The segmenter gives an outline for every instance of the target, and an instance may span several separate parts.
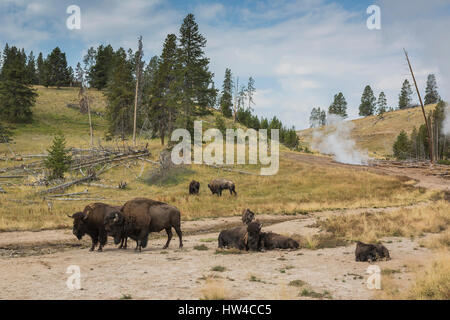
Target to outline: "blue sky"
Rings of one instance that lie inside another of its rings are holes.
[[[206,54],[211,60],[211,69],[215,74],[215,82],[220,88],[226,66],[244,83],[252,75],[255,79],[257,89],[255,111],[260,116],[277,115],[286,125],[294,125],[299,129],[307,127],[310,110],[314,107],[327,108],[337,92],[342,91],[349,104],[349,117],[356,118],[361,95],[365,85],[370,84],[377,96],[380,91],[385,91],[389,105],[396,106],[401,85],[405,78],[410,78],[402,51],[403,46],[408,50],[416,72],[420,88],[424,91],[427,73],[436,73],[441,95],[447,100],[450,92],[450,38],[450,0],[412,0],[336,1],[316,0],[228,1],[100,0],[96,1],[56,0],[29,1],[25,0],[1,0],[0,5],[0,45],[10,44],[46,54],[57,45],[66,53],[70,65],[75,66],[90,46],[109,43],[115,47],[136,48],[137,36],[143,35],[145,59],[160,53],[162,44],[167,33],[177,33],[184,16],[191,12],[195,14],[201,32],[208,39]],[[81,8],[81,30],[67,30],[66,25],[66,8],[73,3]],[[381,7],[381,30],[369,30],[366,26],[367,14],[366,9],[371,3]]]

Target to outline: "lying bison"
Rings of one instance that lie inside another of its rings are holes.
[[[236,227],[231,229],[220,231],[218,239],[218,248],[225,248],[229,247],[236,248],[240,250],[247,250],[247,245],[245,240],[247,232],[247,226]]]
[[[104,221],[106,230],[108,234],[114,237],[114,241],[117,245],[123,238],[129,237],[136,241],[136,246],[135,250],[140,250],[146,247],[148,239],[149,232],[159,232],[164,229],[167,233],[168,239],[163,249],[168,247],[172,237],[172,227],[174,228],[179,238],[179,245],[182,249],[182,234],[180,226],[180,212],[177,208],[162,202],[144,198],[136,198],[125,203],[119,212],[111,213],[105,217]]]
[[[358,241],[356,246],[355,255],[355,261],[366,261],[370,262],[379,260],[383,259],[390,260],[390,255],[388,249],[384,245],[380,244],[366,244],[362,242]]]
[[[247,225],[253,221],[255,216],[255,212],[254,214],[250,209],[245,209],[242,214],[242,222]]]
[[[92,244],[90,251],[94,250],[97,243],[100,243],[98,251],[102,251],[103,246],[107,243],[107,233],[104,224],[104,219],[107,215],[121,212],[120,211],[120,207],[111,206],[103,203],[94,203],[86,206],[82,212],[77,212],[68,217],[73,218],[73,233],[80,241],[85,234],[88,234],[92,240]]]
[[[219,196],[223,195],[222,194],[222,190],[226,190],[227,189],[229,190],[231,195],[237,195],[236,191],[235,190],[235,185],[233,181],[221,178],[217,179],[212,180],[208,186],[211,191],[213,195],[216,194]]]
[[[189,193],[190,195],[199,194],[200,184],[198,181],[194,180],[192,180],[189,185]]]
[[[270,250],[278,248],[279,249],[298,249],[299,247],[299,243],[295,240],[291,238],[278,234],[271,232],[263,232],[261,233],[260,234],[260,249]]]
[[[259,251],[259,235],[261,230],[262,224],[257,221],[254,221],[245,226],[237,227],[230,229],[221,231],[218,238],[218,248],[236,248],[240,250],[246,250]]]

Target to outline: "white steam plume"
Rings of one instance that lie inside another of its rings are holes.
[[[327,126],[323,129],[326,132],[314,131],[313,136],[312,148],[317,150],[322,153],[333,155],[335,161],[348,164],[359,165],[366,165],[369,159],[370,159],[366,151],[358,150],[355,145],[355,141],[351,139],[350,134],[355,125],[351,121],[345,121],[342,117],[335,115],[328,115]]]

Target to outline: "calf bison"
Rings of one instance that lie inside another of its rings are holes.
[[[384,245],[380,244],[366,244],[362,242],[358,241],[356,246],[355,253],[355,261],[359,261],[363,262],[367,261],[370,262],[379,260],[383,259],[390,260],[390,255],[388,249]]]
[[[255,212],[254,214],[250,209],[245,209],[242,214],[242,222],[247,225],[253,221],[255,216]]]
[[[278,234],[271,232],[263,232],[261,233],[260,234],[260,241],[259,243],[260,249],[270,250],[278,248],[281,249],[298,249],[299,247],[299,243],[295,240],[291,238]]]
[[[192,180],[189,185],[189,193],[190,195],[194,195],[199,194],[200,184],[198,181],[194,180]]]
[[[144,198],[136,198],[125,203],[119,212],[110,213],[104,220],[105,228],[110,236],[114,236],[114,241],[117,245],[123,238],[129,237],[137,242],[135,250],[141,250],[146,247],[149,232],[159,232],[164,229],[168,235],[168,239],[164,247],[165,250],[168,247],[172,237],[172,227],[174,228],[179,238],[179,247],[183,248],[180,216],[180,212],[177,208],[162,202]]]
[[[213,195],[216,194],[219,196],[223,195],[222,194],[222,190],[226,190],[227,189],[229,190],[231,195],[237,195],[236,191],[235,190],[235,185],[233,181],[221,178],[216,179],[212,180],[208,186],[211,191]]]
[[[96,244],[100,242],[98,250],[101,252],[103,247],[107,241],[107,233],[104,224],[104,219],[107,215],[121,212],[120,211],[120,207],[111,206],[103,203],[94,203],[86,206],[82,212],[77,212],[72,215],[67,216],[73,219],[73,233],[80,241],[85,234],[88,234],[92,240],[92,244],[90,251],[94,251]]]

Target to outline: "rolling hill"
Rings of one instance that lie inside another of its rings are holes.
[[[351,132],[351,136],[355,141],[358,148],[363,150],[367,150],[371,157],[380,158],[389,157],[392,153],[392,146],[398,134],[404,129],[409,135],[414,127],[419,127],[424,121],[422,111],[420,107],[410,109],[400,110],[385,113],[383,119],[376,116],[371,116],[350,121],[354,126]],[[323,126],[322,128],[301,130],[297,132],[299,137],[302,142],[309,144],[313,141],[313,134],[316,130],[320,132],[324,130]],[[435,104],[424,107],[427,113],[435,108]]]

